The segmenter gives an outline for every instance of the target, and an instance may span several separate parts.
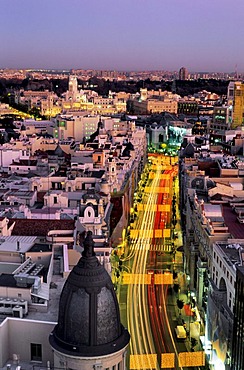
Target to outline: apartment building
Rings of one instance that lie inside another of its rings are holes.
[[[189,72],[188,71],[185,67],[181,67],[179,71],[179,80],[188,80],[189,76]]]
[[[99,116],[95,115],[91,116],[86,112],[79,111],[77,112],[73,112],[69,114],[62,114],[57,116],[55,120],[57,125],[57,135],[56,137],[60,140],[66,140],[72,138],[77,141],[83,142],[83,140],[89,139],[91,135],[96,131],[99,120]]]
[[[224,156],[220,153],[202,150],[192,142],[183,150],[180,165],[181,200],[183,223],[185,223],[184,249],[185,257],[185,269],[189,277],[189,287],[196,295],[202,318],[206,318],[205,325],[205,338],[201,337],[204,345],[210,346],[209,359],[214,369],[230,369],[232,353],[232,342],[235,306],[235,287],[237,267],[243,265],[242,253],[243,249],[244,231],[242,225],[242,201],[244,197],[242,167],[238,161],[232,156]],[[191,146],[192,150],[186,149]]]
[[[244,119],[244,85],[242,82],[238,81],[233,81],[229,83],[227,95],[228,105],[230,106],[231,112],[231,128],[235,128],[243,125]]]
[[[231,115],[229,106],[223,106],[221,107],[214,107],[213,110],[213,117],[211,122],[209,126],[209,129],[214,132],[222,132],[226,130],[230,129]]]
[[[232,347],[231,369],[235,370],[239,370],[243,368],[244,364],[243,341],[243,304],[244,300],[243,298],[244,292],[243,288],[244,276],[244,270],[243,266],[237,266],[237,275],[235,289],[235,295],[234,318],[233,338]]]
[[[132,102],[132,109],[134,114],[143,115],[155,113],[167,112],[174,113],[176,114],[178,105],[176,101],[168,99],[163,100],[153,99],[148,99],[144,101],[134,100]]]

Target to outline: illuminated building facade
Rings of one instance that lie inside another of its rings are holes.
[[[198,114],[198,103],[195,101],[190,101],[182,100],[178,102],[178,114],[183,114],[189,116],[197,116]]]
[[[148,99],[144,101],[134,100],[133,101],[133,113],[136,114],[148,114],[164,112],[177,113],[177,109],[178,105],[177,101],[169,99],[162,100],[156,99]]]
[[[94,116],[90,116],[81,111],[77,111],[70,114],[60,115],[56,118],[58,134],[58,140],[64,140],[69,138],[73,138],[76,140],[83,141],[84,138],[89,138],[91,134],[95,132],[97,128],[97,126],[99,119],[98,115]]]
[[[243,350],[244,336],[244,329],[243,331],[244,323],[244,267],[240,265],[237,269],[236,279],[235,292],[234,320],[233,335],[232,347],[232,351],[231,370],[240,370],[244,369],[244,354]]]
[[[231,116],[230,107],[224,106],[220,107],[214,107],[213,110],[213,119],[210,125],[210,130],[217,131],[223,131],[229,129],[230,127]]]
[[[233,108],[232,119],[232,128],[235,128],[244,124],[244,83],[237,81],[235,82],[230,82],[229,86],[228,87],[228,93],[227,97],[228,99],[228,103],[231,108]]]

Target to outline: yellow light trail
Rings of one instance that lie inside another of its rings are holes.
[[[148,198],[142,216],[138,219],[136,227],[139,231],[134,241],[133,248],[135,252],[132,268],[132,273],[139,274],[138,279],[138,284],[128,285],[127,304],[127,308],[128,328],[131,334],[130,349],[131,355],[155,354],[156,352],[153,340],[151,329],[149,322],[149,317],[146,290],[146,286],[142,277],[146,271],[146,264],[151,242],[151,238],[153,234],[149,235],[149,230],[153,230],[155,216],[155,212],[152,212],[152,206],[156,204],[158,195],[156,191],[151,191],[147,194]],[[162,170],[160,165],[157,166],[157,171],[153,180],[151,188],[159,188],[161,173]],[[151,369],[155,369],[155,366],[147,368]],[[161,368],[157,363],[157,369]]]

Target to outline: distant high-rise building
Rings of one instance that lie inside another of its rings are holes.
[[[244,337],[244,329],[243,331],[244,323],[244,268],[242,265],[241,267],[237,266],[236,287],[235,295],[234,318],[233,338],[232,345],[232,351],[231,370],[244,370],[244,353],[243,349]]]
[[[228,102],[228,104],[232,113],[231,116],[231,122],[232,120],[231,128],[235,128],[244,124],[244,83],[237,81],[233,82],[233,81],[229,83],[227,96]]]
[[[181,67],[179,71],[179,80],[188,80],[188,74],[189,74],[187,69],[185,67]]]

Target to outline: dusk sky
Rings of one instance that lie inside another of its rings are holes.
[[[86,0],[0,0],[0,68],[43,68],[68,69],[73,68],[123,70],[177,70],[184,65],[190,72],[197,71],[233,71],[244,72],[244,24],[243,20],[244,8],[244,0]]]

